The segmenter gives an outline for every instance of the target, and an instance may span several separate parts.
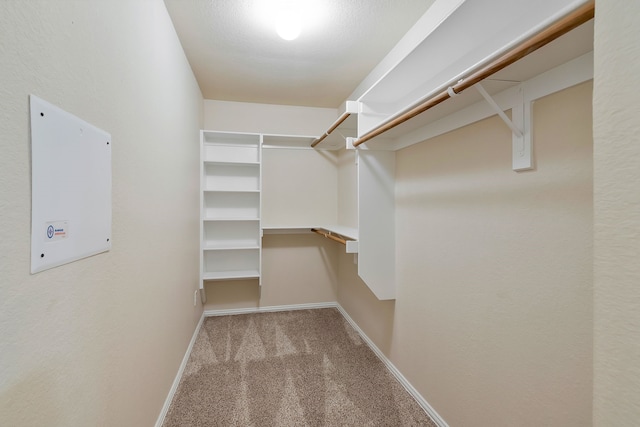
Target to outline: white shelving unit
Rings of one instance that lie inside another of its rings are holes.
[[[368,151],[361,154],[360,161],[344,167],[357,169],[347,177],[356,180],[353,203],[366,208],[358,219],[368,232],[362,240],[362,229],[338,224],[339,156],[330,148],[320,151],[308,148],[313,138],[302,136],[250,134],[210,131],[202,131],[201,180],[201,290],[206,281],[224,281],[240,279],[256,279],[259,285],[261,280],[262,236],[274,234],[299,234],[312,233],[312,229],[323,229],[346,238],[346,253],[358,254],[359,274],[379,299],[395,299],[393,215],[393,173],[395,153],[387,151]],[[302,185],[295,179],[306,171],[315,178]],[[266,194],[263,205],[262,191]],[[384,185],[379,185],[383,177]],[[266,182],[263,188],[263,175]]]
[[[200,288],[204,289],[204,281],[248,279],[260,279],[261,263],[261,135],[224,132],[201,131],[201,228]]]

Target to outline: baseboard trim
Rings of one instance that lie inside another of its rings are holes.
[[[359,334],[366,343],[387,368],[391,373],[417,402],[438,427],[449,427],[445,421],[414,387],[410,383],[385,355],[364,332],[349,315],[341,305],[337,304],[337,308],[343,316],[349,323]]]
[[[183,374],[192,351],[194,345],[205,317],[204,312],[196,327],[190,342],[174,379],[174,381],[166,399],[160,414],[155,424],[155,427],[161,427],[164,421]]]
[[[338,306],[337,302],[327,302],[323,303],[313,303],[305,304],[287,305],[275,306],[257,307],[234,309],[210,310],[204,310],[204,317],[210,317],[228,315],[247,314],[263,312],[270,312],[287,311],[311,309],[330,308],[337,308]]]

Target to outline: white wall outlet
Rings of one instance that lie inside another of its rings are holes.
[[[194,307],[197,305],[197,300],[198,290],[195,290],[194,293],[193,303]]]

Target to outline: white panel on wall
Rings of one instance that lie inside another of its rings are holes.
[[[32,181],[31,274],[109,250],[111,246],[111,140],[110,134],[31,94],[30,99],[31,125]]]
[[[358,222],[359,226],[358,259],[358,274],[379,300],[395,299],[395,152],[364,150],[358,152]]]

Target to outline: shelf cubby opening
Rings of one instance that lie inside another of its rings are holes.
[[[204,191],[260,191],[260,166],[257,164],[229,164],[211,163],[204,166]]]
[[[260,193],[256,192],[207,192],[204,194],[203,219],[207,220],[244,219],[260,219]]]
[[[244,248],[258,248],[260,244],[260,225],[259,221],[239,221],[205,221],[203,228],[203,247],[206,249],[221,249]]]
[[[210,280],[228,278],[253,277],[258,277],[260,268],[260,253],[259,249],[230,249],[226,250],[206,250],[203,255],[204,261],[204,267],[203,276],[206,280]]]

